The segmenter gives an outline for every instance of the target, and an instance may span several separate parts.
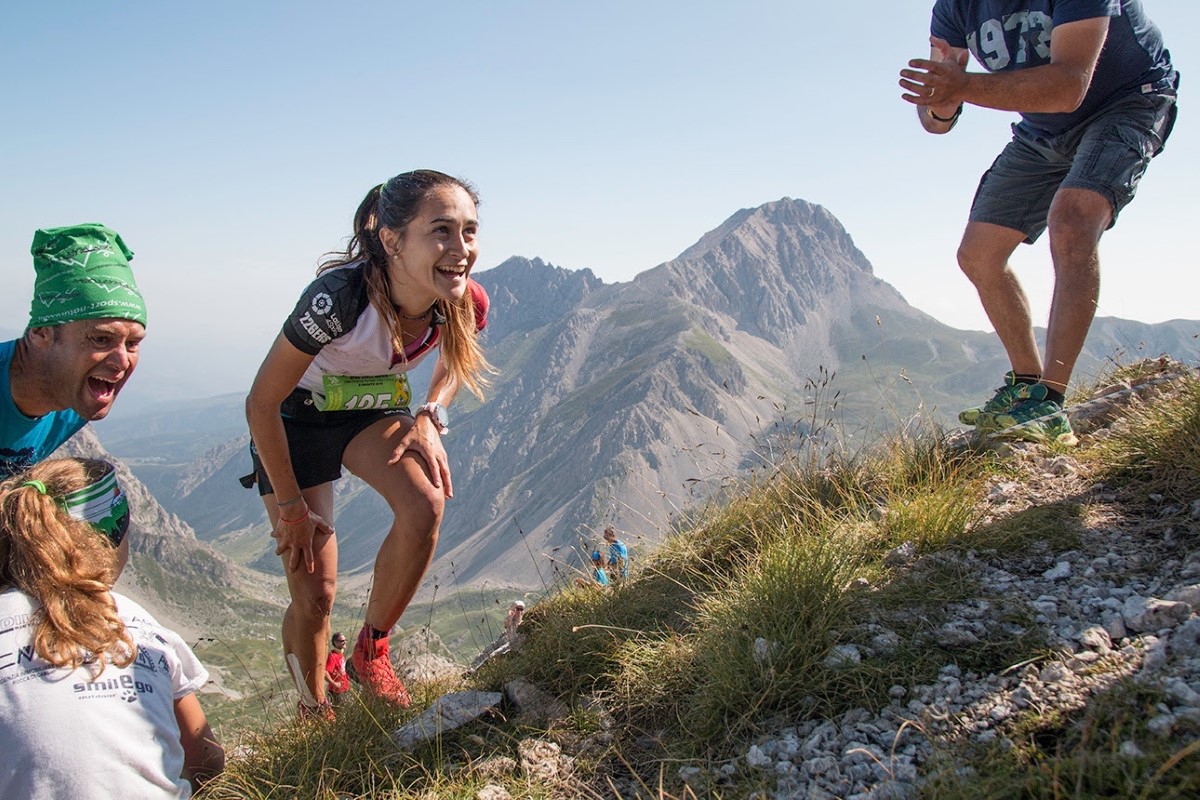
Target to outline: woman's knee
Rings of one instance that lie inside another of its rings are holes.
[[[295,610],[308,619],[315,621],[322,621],[328,618],[331,614],[336,592],[336,579],[320,579],[307,582],[294,593],[292,599]]]
[[[411,465],[402,460],[402,465],[411,468],[392,471],[387,476],[387,480],[375,486],[377,490],[385,500],[397,520],[407,520],[419,526],[430,527],[438,525],[442,518],[445,502],[444,487],[435,487],[423,466],[417,468],[413,466],[420,459],[414,459]]]
[[[445,495],[441,489],[429,484],[415,487],[390,501],[391,508],[396,519],[408,521],[409,527],[436,531],[441,522],[444,511]]]

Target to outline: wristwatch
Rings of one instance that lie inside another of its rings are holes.
[[[414,417],[419,414],[424,413],[428,413],[435,425],[439,433],[443,435],[448,432],[449,417],[446,407],[439,403],[435,402],[428,402],[417,408]]]

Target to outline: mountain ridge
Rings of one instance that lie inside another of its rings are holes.
[[[880,278],[839,221],[820,205],[787,198],[738,211],[679,255],[623,283],[606,284],[588,269],[571,270],[534,258],[515,257],[476,275],[493,300],[484,345],[500,371],[483,405],[464,393],[456,404],[447,445],[458,491],[447,507],[438,554],[423,591],[438,585],[492,584],[536,590],[569,577],[578,555],[606,524],[614,524],[634,547],[658,541],[681,510],[745,465],[760,438],[798,430],[822,402],[833,404],[851,432],[864,437],[913,413],[950,417],[957,404],[989,392],[1008,365],[994,334],[952,329],[908,304],[900,293]],[[162,468],[172,504],[197,522],[203,538],[242,554],[259,569],[278,570],[258,498],[230,484],[234,474],[249,471],[242,443],[216,442],[185,470]],[[388,516],[387,507],[353,478],[338,486],[337,522],[343,571],[368,573]],[[1168,342],[1174,348],[1195,347],[1195,322],[1149,326],[1098,318],[1078,375],[1115,351]]]

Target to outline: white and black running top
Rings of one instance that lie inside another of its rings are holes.
[[[404,354],[394,353],[390,332],[384,320],[369,301],[364,271],[360,262],[321,273],[305,290],[283,326],[283,333],[291,345],[315,358],[298,383],[300,388],[322,394],[324,375],[355,376],[374,376],[405,373],[415,368],[440,342],[440,322],[445,322],[439,310],[435,308],[430,326],[425,335],[407,348]],[[468,278],[468,288],[474,303],[477,331],[485,329],[489,302],[483,286]]]

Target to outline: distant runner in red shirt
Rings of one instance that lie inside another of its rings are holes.
[[[350,686],[350,680],[347,672],[344,651],[347,639],[342,632],[335,632],[331,641],[331,649],[326,660],[326,678],[327,691],[332,705],[336,707],[341,705]]]

